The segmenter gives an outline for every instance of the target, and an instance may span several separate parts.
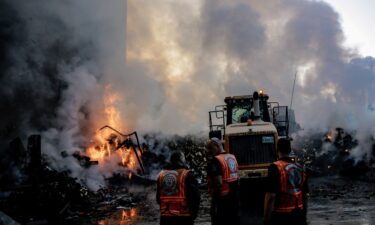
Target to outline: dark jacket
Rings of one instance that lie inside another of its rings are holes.
[[[274,212],[271,220],[271,224],[275,224],[275,221],[277,221],[277,224],[306,224],[307,202],[308,185],[308,181],[307,176],[302,189],[303,194],[304,210],[297,210],[293,212],[289,213],[278,213]],[[266,187],[266,192],[272,193],[276,193],[276,202],[279,201],[279,197],[281,190],[280,178],[280,174],[276,165],[275,164],[271,164],[268,169],[268,183]],[[279,159],[287,162],[294,163],[287,157]]]
[[[209,159],[207,163],[207,171],[208,179],[210,179],[215,180],[213,179],[217,176],[223,176],[222,171],[221,165],[219,161],[214,157],[210,159]],[[230,185],[230,195],[233,196],[237,197],[237,193],[239,188],[239,183],[237,182],[232,182]],[[220,198],[220,190],[212,184],[210,184],[214,186],[210,188],[214,189],[213,190],[213,198]]]
[[[213,183],[212,190],[213,188],[211,207],[211,217],[212,225],[225,225],[229,224],[231,225],[235,225],[239,224],[239,182],[232,182],[229,187],[230,189],[228,196],[221,196],[220,188],[216,187]],[[207,171],[208,179],[214,180],[216,176],[223,176],[220,162],[214,157],[208,160],[207,167]]]

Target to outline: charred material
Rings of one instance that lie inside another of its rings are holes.
[[[142,154],[142,150],[137,132],[133,132],[128,134],[125,134],[121,132],[110,126],[106,125],[99,129],[99,131],[106,130],[104,129],[108,129],[112,132],[107,138],[107,140],[108,144],[114,146],[114,151],[116,151],[122,148],[124,148],[129,149],[133,151],[135,155],[142,174],[145,174],[145,169],[143,165],[143,163],[141,159],[141,155],[139,155],[138,150],[139,150],[140,154]],[[122,138],[118,138],[117,136],[118,135]]]
[[[147,145],[146,150],[143,156],[143,160],[148,163],[148,167],[155,168],[163,168],[167,163],[167,159],[172,151],[180,151],[184,152],[187,162],[191,170],[196,174],[198,181],[202,184],[206,183],[206,151],[204,147],[206,139],[203,137],[199,137],[191,135],[183,136],[178,136],[176,135],[167,137],[163,136],[159,136],[160,135],[156,133],[148,134],[143,137]],[[148,150],[152,148],[152,151]]]
[[[69,171],[58,171],[51,168],[48,162],[41,153],[41,135],[33,135],[28,138],[27,151],[25,149],[20,139],[16,139],[10,143],[10,150],[19,150],[20,155],[16,157],[16,164],[21,164],[26,177],[22,182],[16,183],[3,183],[0,187],[0,211],[4,213],[4,218],[11,218],[23,224],[82,224],[82,220],[87,220],[87,216],[92,216],[93,224],[109,216],[120,209],[124,210],[135,207],[140,200],[137,194],[132,194],[128,189],[132,184],[146,187],[154,183],[134,174],[133,179],[124,186],[124,183],[114,182],[119,176],[114,175],[108,187],[95,192],[91,191],[76,179],[72,177]],[[81,166],[86,167],[94,163],[89,157],[77,152],[72,155],[80,162]],[[62,155],[68,156],[67,152],[63,152]]]
[[[342,128],[337,128],[325,133],[319,133],[309,134],[306,136],[297,136],[294,142],[296,153],[302,162],[312,169],[315,175],[327,175],[340,174],[346,176],[358,176],[366,175],[370,168],[372,159],[354,157],[352,153],[359,145],[359,141],[353,137],[355,137],[355,131],[347,131]]]

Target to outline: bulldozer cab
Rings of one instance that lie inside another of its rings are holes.
[[[253,112],[254,103],[253,96],[249,95],[250,96],[243,96],[225,97],[225,101],[227,108],[227,125],[238,123],[246,123],[250,119],[255,121],[254,110]],[[268,108],[267,99],[268,101],[268,95],[262,94],[259,97],[260,116],[262,120],[266,122],[270,122],[270,116]]]
[[[253,109],[254,104],[253,95],[246,95],[244,96],[240,96],[226,97],[224,101],[227,104],[223,105],[219,105],[215,107],[215,110],[209,112],[209,138],[216,137],[222,140],[225,134],[225,130],[227,125],[240,123],[245,123],[249,120],[254,120],[255,118]],[[281,106],[276,102],[268,102],[269,96],[261,92],[259,96],[259,101],[260,119],[265,122],[270,122],[274,124],[278,132],[278,137],[288,137],[289,133],[288,106]]]

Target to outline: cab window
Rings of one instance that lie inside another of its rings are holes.
[[[251,114],[250,111],[250,105],[237,105],[233,107],[232,112],[232,124],[237,123],[241,123],[245,122],[249,119],[250,119]]]

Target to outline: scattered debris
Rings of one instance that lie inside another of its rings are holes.
[[[10,143],[10,149],[18,149],[20,153],[16,158],[26,178],[18,183],[1,183],[0,190],[0,210],[23,224],[33,225],[40,224],[80,224],[80,221],[90,215],[97,220],[104,218],[120,209],[124,210],[123,218],[127,216],[127,209],[135,208],[142,198],[136,197],[135,192],[131,193],[128,188],[134,185],[141,185],[146,187],[155,183],[146,177],[135,174],[119,174],[115,175],[109,180],[107,187],[96,192],[93,192],[79,182],[76,178],[72,178],[69,171],[57,171],[51,168],[47,161],[41,153],[41,135],[33,135],[28,138],[27,150],[24,148],[20,139],[16,139]],[[70,156],[78,160],[81,166],[85,168],[98,164],[98,161],[94,161],[89,157],[80,152],[76,152]],[[63,158],[70,155],[66,152],[61,152]],[[0,218],[7,218],[2,213]],[[133,212],[130,216],[134,216]]]
[[[71,177],[69,171],[57,171],[51,168],[47,161],[41,153],[41,137],[37,135],[29,136],[27,148],[24,148],[21,140],[17,138],[10,142],[9,151],[13,153],[9,164],[21,171],[16,180],[2,175],[0,189],[0,209],[3,213],[0,218],[11,218],[23,224],[95,224],[108,225],[121,221],[121,224],[129,225],[136,220],[157,221],[157,209],[149,194],[153,198],[155,179],[158,172],[166,165],[170,152],[177,150],[183,151],[190,167],[195,173],[202,187],[206,185],[206,155],[204,147],[205,139],[194,136],[173,136],[167,137],[156,134],[149,134],[142,137],[146,144],[139,145],[139,140],[132,142],[128,138],[119,142],[119,135],[106,139],[108,145],[120,147],[113,152],[120,151],[122,147],[127,148],[133,148],[133,154],[138,154],[139,158],[134,155],[134,160],[140,160],[144,169],[132,170],[125,172],[114,172],[112,176],[106,179],[108,186],[95,192],[91,191],[76,179]],[[354,166],[350,161],[350,151],[357,146],[358,142],[342,129],[338,129],[328,134],[316,134],[309,139],[295,138],[295,152],[299,159],[314,171],[315,175],[349,174],[342,172],[348,168],[358,174],[375,174],[375,167],[365,164],[365,170],[360,169],[361,161]],[[348,192],[355,191],[357,183],[348,181],[347,184],[339,186],[334,183],[318,186],[312,186],[311,196],[318,196],[333,201],[341,201]],[[84,169],[100,165],[100,160],[94,159],[82,152],[75,152],[71,154],[62,151],[61,156],[75,158]],[[202,214],[207,215],[197,220],[203,222],[209,220],[209,199],[206,192],[202,190],[204,196]],[[367,181],[375,181],[375,176],[361,176]],[[370,198],[374,198],[375,191],[364,193]],[[126,161],[123,165],[128,165]]]
[[[356,132],[348,132],[341,128],[337,128],[325,133],[311,133],[305,136],[299,136],[295,137],[293,142],[296,155],[299,157],[299,160],[312,170],[314,175],[329,175],[340,174],[346,176],[355,176],[357,177],[369,174],[371,166],[371,162],[375,160],[375,150],[371,161],[364,159],[357,159],[352,156],[351,153],[358,145],[358,141],[354,137]]]
[[[153,149],[153,153],[146,157],[146,154],[143,155],[143,159],[147,161],[151,161],[155,169],[155,165],[161,169],[167,162],[170,152],[175,151],[180,151],[184,152],[188,164],[190,168],[195,174],[200,184],[206,184],[206,151],[204,147],[206,139],[205,137],[199,137],[191,135],[184,136],[180,136],[176,135],[168,137],[161,137],[154,133],[143,136],[148,146],[146,149]],[[155,154],[156,151],[159,154]]]
[[[0,225],[19,225],[19,223],[15,221],[11,218],[5,214],[1,211],[0,212]]]

